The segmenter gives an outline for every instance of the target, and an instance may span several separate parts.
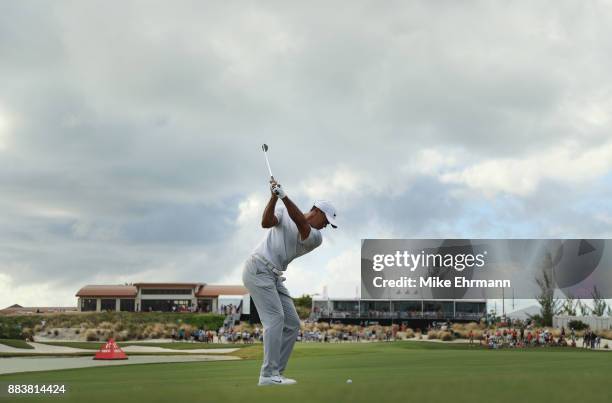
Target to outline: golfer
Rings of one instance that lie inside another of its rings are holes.
[[[264,210],[262,220],[262,227],[269,229],[265,237],[247,260],[243,272],[243,281],[255,305],[264,328],[264,356],[258,385],[285,385],[296,384],[295,380],[283,376],[300,328],[300,322],[292,299],[283,283],[286,279],[282,276],[292,260],[313,250],[322,243],[321,229],[330,224],[336,229],[336,211],[331,203],[323,200],[315,201],[314,205],[308,213],[304,214],[297,207],[286,195],[280,184],[270,180],[271,197]],[[284,207],[276,205],[279,198],[283,201]]]

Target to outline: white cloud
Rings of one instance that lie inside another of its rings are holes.
[[[11,128],[9,117],[0,107],[0,151],[3,151],[7,149],[9,141],[9,132]]]
[[[237,225],[241,226],[248,225],[252,225],[258,218],[260,219],[262,215],[264,207],[264,200],[263,195],[259,194],[252,194],[247,196],[247,198],[239,203],[238,206],[239,213],[236,221]]]
[[[2,273],[7,267],[0,267],[0,310],[14,304],[18,304],[25,307],[38,306],[76,306],[76,297],[73,297],[77,290],[70,290],[50,282],[39,282],[27,284],[21,284],[14,282],[12,278],[8,274]]]
[[[446,150],[442,148],[438,149],[434,148],[427,148],[417,151],[416,156],[401,168],[407,174],[413,175],[422,174],[436,176],[442,172],[447,171],[451,168],[456,166],[459,162],[459,152],[456,150]]]
[[[576,143],[572,142],[564,145],[557,146],[550,149],[537,152],[523,158],[510,158],[488,159],[459,171],[443,173],[439,177],[443,183],[461,184],[480,191],[488,196],[493,196],[499,193],[507,193],[519,196],[527,196],[536,192],[540,183],[545,180],[550,180],[563,184],[571,185],[596,179],[607,173],[612,168],[612,142],[587,149]]]
[[[356,296],[356,287],[360,287],[361,265],[361,252],[358,244],[356,247],[343,252],[331,260],[326,267],[324,279],[322,283],[328,287],[329,296],[352,297]]]
[[[599,214],[596,214],[595,218],[603,223],[608,225],[612,225],[612,214],[601,213],[597,213]]]
[[[309,256],[307,262],[297,261],[291,264],[286,275],[287,279],[286,286],[294,296],[317,293],[322,295],[325,286],[330,297],[345,297],[352,298],[356,296],[356,291],[360,285],[360,253],[359,244],[352,248],[339,251],[335,249],[332,254],[332,258],[327,262],[323,259],[331,253],[316,250],[312,252],[313,255],[322,254],[317,256]]]
[[[311,200],[320,199],[332,200],[339,197],[339,196],[345,200],[355,196],[363,194],[364,191],[369,191],[373,185],[371,177],[366,173],[352,167],[341,165],[330,169],[326,172],[322,172],[318,175],[312,175],[299,185],[299,189],[308,196]]]

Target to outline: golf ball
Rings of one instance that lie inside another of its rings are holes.
[[[353,383],[352,382],[352,380],[351,379],[347,379],[346,383],[349,384]]]

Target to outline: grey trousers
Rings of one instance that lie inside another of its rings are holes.
[[[300,322],[292,299],[280,278],[252,255],[245,263],[243,274],[243,282],[253,300],[264,328],[264,357],[260,375],[268,377],[282,374],[286,367],[300,328]]]

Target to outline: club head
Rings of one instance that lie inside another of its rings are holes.
[[[265,152],[269,151],[268,150],[268,148],[267,144],[264,143],[262,146],[262,150]]]

